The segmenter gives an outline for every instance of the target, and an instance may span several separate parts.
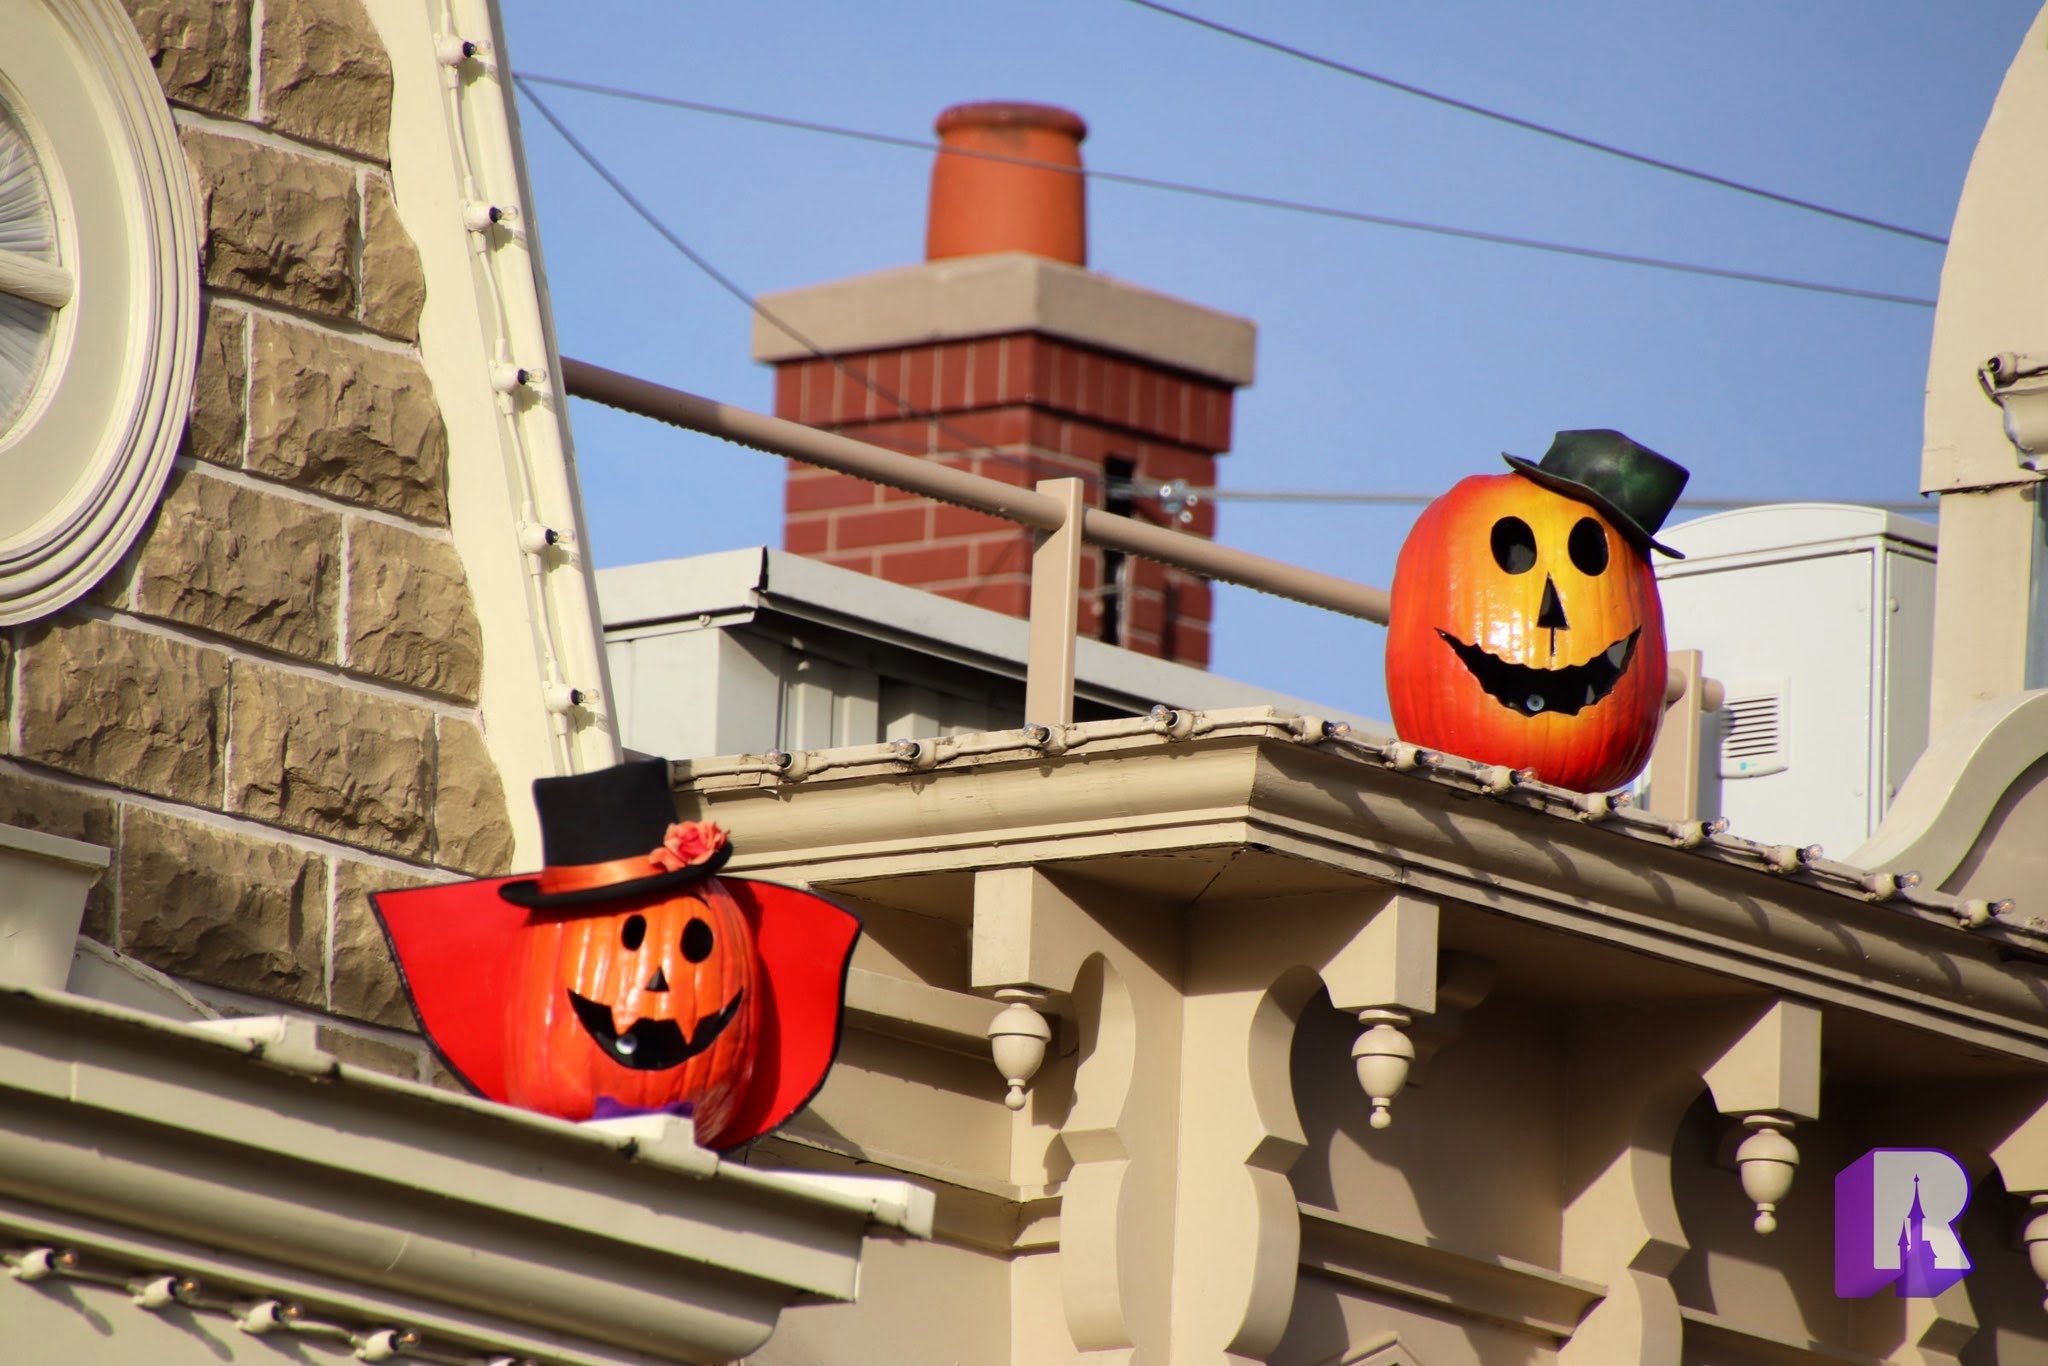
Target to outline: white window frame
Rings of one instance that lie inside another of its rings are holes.
[[[29,622],[59,611],[92,588],[125,554],[153,511],[174,459],[190,407],[200,323],[199,234],[191,179],[170,111],[129,17],[115,0],[27,0],[10,11],[0,52],[0,98],[35,150],[57,220],[57,265],[16,258],[0,263],[0,289],[57,306],[56,326],[35,389],[0,438],[0,626]]]

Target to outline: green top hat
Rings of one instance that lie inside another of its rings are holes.
[[[1506,453],[1503,457],[1516,472],[1551,490],[1590,505],[1603,512],[1642,554],[1653,548],[1672,558],[1684,558],[1681,553],[1652,539],[1680,496],[1690,474],[1685,468],[1613,429],[1559,431],[1539,465]]]

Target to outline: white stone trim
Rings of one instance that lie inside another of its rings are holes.
[[[486,745],[503,781],[516,842],[513,867],[538,864],[539,821],[522,795],[533,778],[607,767],[619,754],[583,516],[545,287],[495,8],[481,0],[372,0],[365,6],[393,64],[391,175],[395,212],[417,250],[428,293],[419,321],[420,353],[447,429],[449,526],[467,577],[485,647],[479,699]],[[464,213],[475,202],[516,210],[516,218],[472,233]],[[437,53],[450,36],[477,44],[475,56],[444,67]],[[554,529],[565,543],[528,550],[522,543],[522,529]],[[502,394],[496,380],[517,368],[529,381]]]
[[[759,1348],[785,1305],[800,1298],[852,1299],[863,1239],[870,1227],[930,1236],[932,1195],[903,1181],[758,1172],[694,1146],[684,1121],[572,1125],[347,1066],[315,1046],[308,1021],[179,1024],[58,993],[17,992],[0,996],[0,1222],[11,1235],[113,1255],[219,1285],[356,1313],[494,1351],[585,1363],[728,1360]],[[96,1217],[110,1202],[138,1213],[116,1226]],[[59,1359],[31,1336],[28,1357]]]
[[[1135,286],[1076,266],[1015,252],[929,262],[763,296],[753,325],[752,354],[756,361],[779,362],[809,358],[812,344],[831,355],[1025,332],[1046,334],[1157,363],[1241,387],[1253,381],[1256,326],[1248,320]],[[803,335],[799,339],[767,319],[770,313]]]
[[[43,148],[58,216],[61,259],[74,266],[78,294],[61,313],[42,388],[11,435],[0,436],[0,484],[10,488],[9,505],[0,508],[0,626],[39,619],[74,602],[119,562],[153,511],[182,434],[191,399],[200,325],[199,233],[187,165],[168,106],[124,8],[111,0],[38,0],[9,18],[3,74],[20,102],[15,112]]]

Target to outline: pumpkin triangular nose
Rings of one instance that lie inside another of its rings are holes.
[[[664,970],[658,965],[655,975],[648,983],[645,989],[650,992],[665,992],[669,990],[669,985],[666,979]]]
[[[1536,624],[1538,628],[1554,631],[1568,629],[1568,622],[1552,579],[1547,575]]]

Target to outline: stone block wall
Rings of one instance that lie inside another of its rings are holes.
[[[365,898],[367,890],[506,871],[513,847],[504,791],[480,730],[481,630],[448,528],[448,438],[416,344],[427,287],[388,172],[392,71],[372,23],[356,0],[126,0],[179,124],[200,206],[206,309],[186,440],[152,523],[121,566],[76,608],[0,635],[0,820],[110,846],[115,863],[92,895],[86,932],[242,1009],[277,1001],[318,1015],[349,1059],[425,1076],[431,1072]]]

